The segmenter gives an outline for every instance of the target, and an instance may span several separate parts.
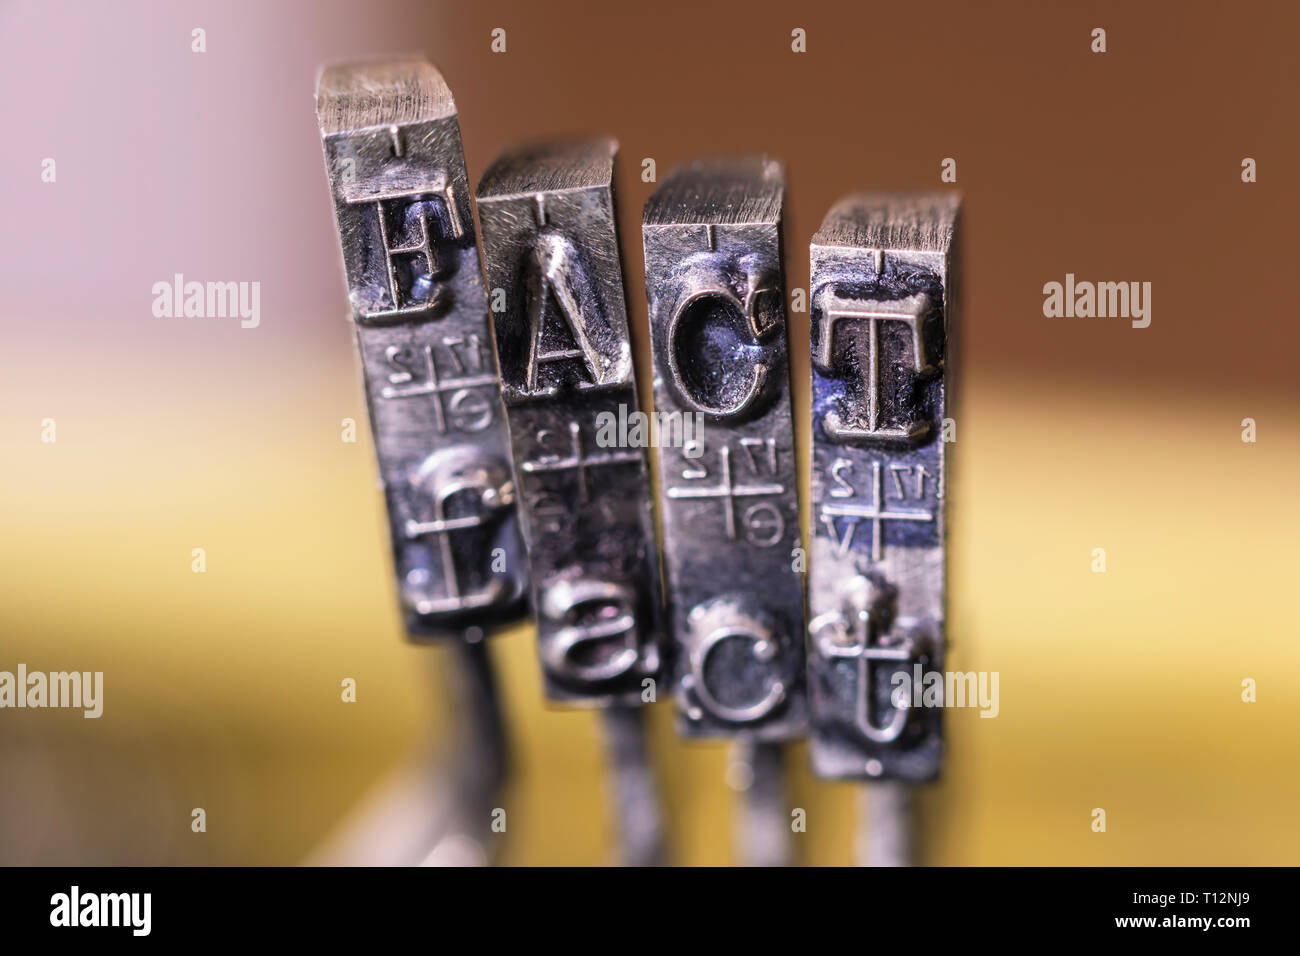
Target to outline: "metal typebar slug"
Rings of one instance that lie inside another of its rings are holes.
[[[942,751],[941,708],[924,699],[921,674],[943,670],[945,645],[945,413],[948,344],[955,314],[953,239],[959,206],[955,195],[852,195],[833,206],[811,243],[812,461],[812,547],[809,566],[809,671],[813,718],[811,757],[815,773],[821,777],[916,782],[932,779],[939,773]],[[881,791],[873,804],[878,808],[903,805]]]
[[[805,728],[803,597],[793,554],[800,541],[780,247],[783,171],[777,161],[755,158],[694,164],[672,172],[653,194],[644,211],[643,230],[655,376],[655,403],[659,415],[699,416],[702,434],[680,447],[662,447],[659,453],[667,588],[675,645],[673,682],[678,694],[681,733],[690,736],[728,736],[742,733],[769,740],[789,739]]]
[[[387,505],[398,586],[409,632],[414,636],[438,635],[515,619],[522,613],[528,572],[515,516],[513,480],[456,111],[450,91],[434,66],[422,60],[406,60],[328,67],[318,83],[317,108],[362,364],[372,429]]]

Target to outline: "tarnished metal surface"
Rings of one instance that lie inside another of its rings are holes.
[[[372,429],[387,504],[398,589],[411,635],[443,635],[514,619],[524,610],[527,570],[514,507],[515,492],[455,106],[442,76],[427,61],[411,60],[328,67],[318,83],[317,109],[363,369]]]
[[[767,741],[800,735],[806,723],[802,581],[795,567],[800,536],[794,444],[791,426],[780,229],[784,186],[781,164],[764,158],[751,158],[698,163],[676,170],[656,189],[643,214],[643,235],[653,352],[655,405],[659,415],[700,416],[703,432],[691,444],[659,448],[665,571],[673,642],[672,682],[678,702],[679,730],[689,736],[750,735]]]
[[[955,314],[953,238],[959,202],[952,195],[852,195],[833,206],[811,244],[812,426],[812,548],[809,567],[809,678],[813,712],[812,763],[820,777],[921,781],[938,775],[942,753],[941,706],[915,707],[923,698],[920,674],[943,671],[945,634],[945,362],[950,325]]]
[[[660,670],[661,602],[645,449],[628,444],[616,425],[638,411],[612,193],[614,141],[595,139],[523,146],[499,157],[485,175],[477,194],[488,281],[494,304],[494,324],[513,449],[518,468],[521,512],[532,572],[540,655],[548,697],[565,702],[638,704]]]

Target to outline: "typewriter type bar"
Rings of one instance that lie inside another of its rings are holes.
[[[505,774],[506,744],[496,685],[484,638],[489,628],[516,620],[526,612],[527,567],[514,507],[515,490],[456,112],[450,92],[437,69],[421,59],[326,67],[318,82],[316,104],[388,518],[399,595],[407,632],[413,638],[453,636],[459,664],[448,674],[456,711],[461,715],[459,757],[430,796],[429,863],[458,859],[457,847],[490,848],[489,813]]]
[[[517,469],[521,517],[529,555],[540,658],[546,695],[558,703],[601,706],[612,770],[612,806],[621,826],[623,861],[635,865],[659,864],[665,859],[663,827],[640,707],[661,668],[662,600],[644,444],[631,442],[625,424],[639,415],[613,195],[614,140],[599,138],[530,144],[507,151],[494,162],[478,187],[477,200],[507,415]]]
[[[812,705],[811,757],[818,776],[918,783],[938,776],[942,754],[941,706],[925,706],[921,675],[945,667],[945,360],[955,314],[953,241],[959,202],[952,194],[850,196],[833,206],[811,244],[812,526],[808,582],[809,622],[808,666]],[[875,793],[875,807],[900,806],[898,794],[886,789]]]
[[[613,198],[614,140],[591,139],[528,145],[506,152],[489,168],[477,192],[487,279],[495,302],[493,315],[507,415],[518,477],[521,514],[531,569],[540,655],[547,697],[561,703],[640,705],[647,682],[659,677],[661,632],[657,553],[644,446],[628,444],[626,422],[639,416]]]
[[[516,619],[524,612],[528,570],[514,509],[515,490],[456,111],[451,94],[439,72],[424,60],[406,60],[328,67],[318,83],[317,109],[362,363],[371,424],[387,506],[398,587],[409,633],[415,637],[457,634]]]
[[[781,247],[783,169],[767,158],[696,162],[673,172],[654,192],[643,213],[643,235],[654,367],[654,396],[662,435],[680,423],[684,442],[659,441],[665,574],[673,640],[672,684],[678,701],[679,732],[690,737],[743,736],[763,741],[785,740],[803,733],[807,716],[804,687],[803,596],[794,550],[800,543],[795,454],[791,426]]]

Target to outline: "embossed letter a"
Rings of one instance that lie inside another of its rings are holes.
[[[530,396],[553,395],[558,389],[558,385],[544,386],[539,375],[543,365],[580,359],[586,369],[587,381],[575,383],[579,389],[588,389],[617,383],[622,380],[624,367],[630,364],[630,356],[620,356],[619,351],[602,348],[608,336],[607,319],[584,312],[580,299],[586,284],[582,275],[577,254],[571,243],[561,236],[545,234],[539,237],[527,267],[529,345],[523,393]],[[576,348],[547,348],[544,344],[550,302],[555,303]]]

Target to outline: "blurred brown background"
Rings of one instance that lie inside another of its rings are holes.
[[[808,286],[807,241],[836,197],[861,187],[959,188],[966,200],[961,392],[952,507],[951,666],[1001,672],[1001,716],[951,713],[947,776],[924,795],[925,863],[1297,863],[1300,664],[1293,610],[1300,440],[1293,265],[1299,209],[1295,4],[1125,3],[736,4],[676,3],[16,3],[1,5],[0,296],[0,448],[0,669],[104,670],[105,713],[0,710],[0,863],[295,862],[307,857],[392,769],[436,740],[448,721],[438,695],[442,651],[405,646],[394,608],[371,447],[339,441],[341,418],[365,420],[312,102],[316,69],[327,61],[423,51],[443,70],[457,98],[471,182],[509,141],[566,132],[610,132],[621,140],[620,211],[630,307],[643,342],[645,314],[639,232],[641,158],[654,157],[660,174],[694,154],[765,150],[787,163],[787,285]],[[529,630],[498,637],[518,761],[502,858],[513,863],[603,863],[609,859],[599,740],[591,714],[543,712]],[[732,799],[722,782],[725,747],[676,742],[665,704],[655,708],[656,747],[680,862],[730,862]],[[1045,319],[1042,286],[1070,272],[1080,279],[1152,282],[1152,326],[1139,331],[1120,319]],[[244,330],[235,319],[155,319],[150,287],[178,272],[193,280],[261,281],[261,327]],[[801,770],[791,799],[810,819],[797,845],[804,862],[849,862],[852,788],[814,782]],[[806,412],[807,313],[790,316],[798,412]],[[207,809],[208,833],[190,833],[190,808]],[[341,678],[358,680],[358,703],[339,702]],[[943,158],[957,159],[956,187],[938,181]],[[1090,832],[1091,808],[1107,808],[1108,833]],[[492,28],[507,29],[507,53],[489,52]],[[1107,30],[1107,53],[1089,52],[1093,27]],[[1240,702],[1245,677],[1259,681],[1258,703]],[[190,572],[193,547],[207,549],[207,573]],[[1241,182],[1242,158],[1258,161],[1258,183]],[[1241,442],[1242,418],[1258,421],[1258,443]],[[1095,547],[1107,549],[1108,573],[1089,570]],[[807,30],[807,53],[790,52],[793,28]],[[39,441],[44,418],[57,421],[57,443]],[[206,30],[207,52],[191,53],[193,28]],[[57,182],[40,181],[45,157],[57,160]]]

